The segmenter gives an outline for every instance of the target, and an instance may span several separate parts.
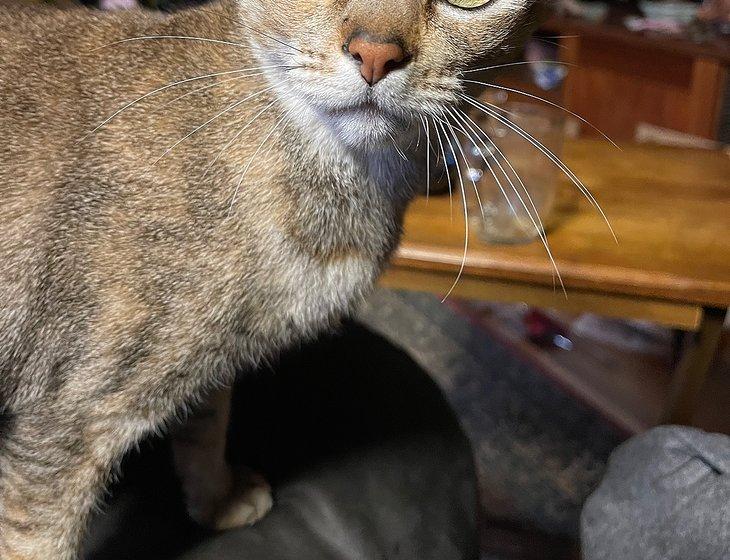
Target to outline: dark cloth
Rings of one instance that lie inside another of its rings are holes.
[[[251,466],[266,475],[274,488],[275,508],[255,526],[212,535],[195,527],[186,518],[165,441],[152,442],[126,461],[123,482],[113,489],[110,510],[94,523],[87,555],[88,560],[154,559],[217,560],[476,560],[478,556],[476,521],[476,482],[469,443],[437,386],[408,356],[388,342],[357,325],[349,324],[338,334],[285,355],[272,369],[245,374],[237,385],[229,444],[232,462]]]
[[[665,426],[653,429],[622,444],[611,456],[607,473],[599,487],[589,498],[583,510],[581,535],[584,560],[730,560],[730,437],[718,434],[709,434],[693,428]]]

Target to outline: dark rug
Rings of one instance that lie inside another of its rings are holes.
[[[610,453],[625,437],[590,409],[569,396],[529,364],[495,341],[435,297],[423,294],[381,290],[373,295],[357,319],[405,350],[418,364],[436,379],[460,418],[473,446],[481,485],[483,510],[492,518],[534,528],[548,534],[575,539],[578,535],[580,510],[586,498],[600,481]]]

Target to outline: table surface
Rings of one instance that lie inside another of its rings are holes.
[[[642,145],[623,145],[620,150],[601,140],[578,140],[567,142],[563,159],[592,192],[604,210],[619,240],[617,245],[599,213],[576,190],[566,178],[560,185],[561,200],[553,226],[549,228],[548,239],[569,297],[572,289],[722,307],[730,307],[730,157],[727,153]],[[461,203],[454,199],[452,215],[448,196],[415,199],[406,215],[404,239],[392,261],[393,268],[453,272],[455,278],[462,260],[464,243],[464,221],[460,213]],[[553,268],[540,241],[521,245],[493,245],[482,242],[472,233],[463,277],[505,280],[548,286],[554,286]]]

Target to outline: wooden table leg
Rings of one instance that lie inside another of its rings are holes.
[[[715,308],[705,308],[699,329],[696,333],[692,333],[678,365],[673,376],[669,392],[669,397],[661,418],[661,424],[690,424],[694,412],[697,399],[719,344],[727,309]]]

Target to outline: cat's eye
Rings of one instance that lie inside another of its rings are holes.
[[[472,9],[477,8],[483,6],[492,0],[446,0],[451,4],[457,7],[465,9]]]

